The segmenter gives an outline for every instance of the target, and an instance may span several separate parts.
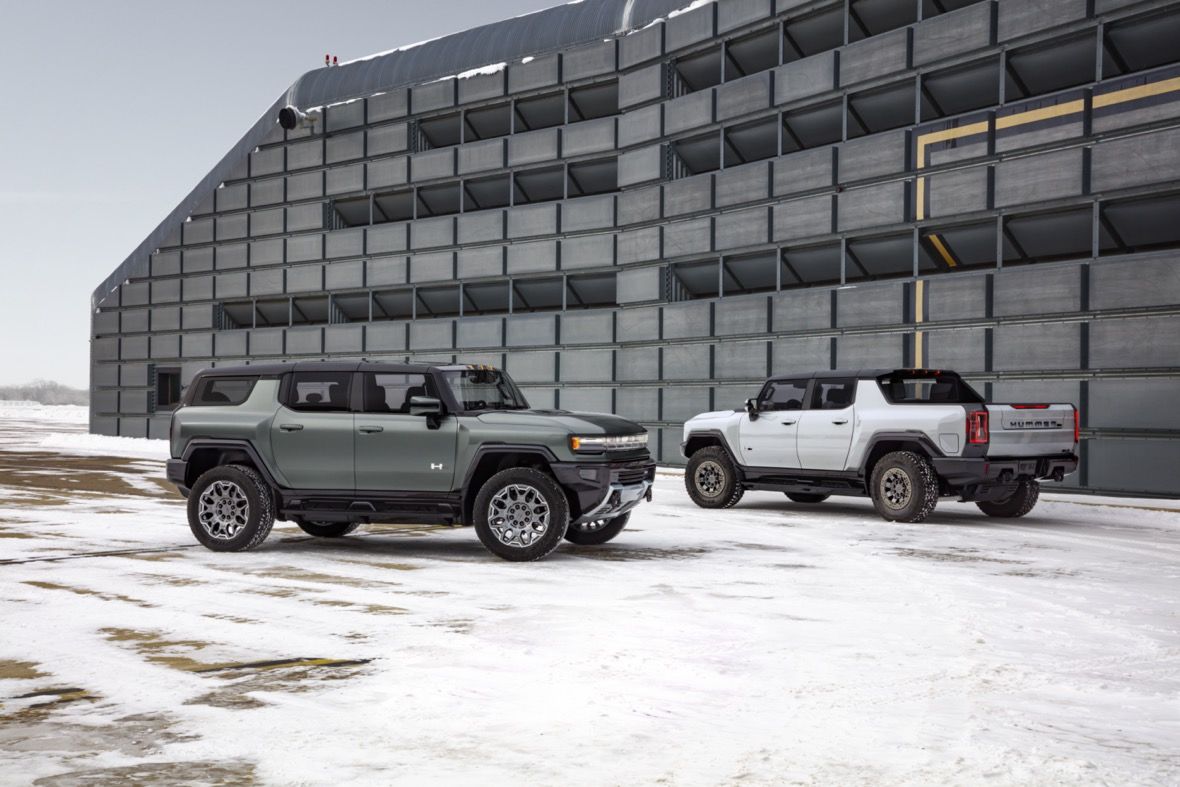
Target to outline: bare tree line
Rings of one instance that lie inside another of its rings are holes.
[[[30,383],[19,385],[0,386],[0,401],[33,401],[49,405],[89,405],[89,391],[71,388],[55,381],[41,380],[36,380]]]

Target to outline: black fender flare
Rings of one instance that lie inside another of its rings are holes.
[[[699,430],[691,432],[685,441],[684,445],[694,438],[699,437],[710,438],[716,442],[726,454],[735,469],[739,482],[744,482],[745,478],[745,471],[743,465],[734,454],[724,435],[720,430],[712,429],[706,430]],[[686,455],[686,459],[692,458]]]
[[[533,444],[520,444],[492,443],[479,446],[468,463],[460,490],[462,498],[466,498],[475,470],[487,456],[523,453],[538,454],[550,465],[560,463],[558,458],[548,446]]]
[[[925,433],[916,431],[895,431],[893,432],[883,432],[875,434],[866,446],[865,453],[859,468],[860,475],[867,478],[868,461],[879,444],[885,442],[903,442],[916,443],[922,447],[931,459],[945,456],[945,454]]]
[[[250,441],[242,439],[194,438],[186,445],[181,457],[187,464],[195,452],[202,449],[229,450],[239,450],[246,454],[251,460],[268,485],[277,492],[283,487],[277,483],[273,472]]]

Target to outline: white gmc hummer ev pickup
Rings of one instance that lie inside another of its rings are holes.
[[[957,496],[961,502],[975,502],[984,513],[996,517],[1020,517],[1032,510],[1039,496],[1039,479],[1060,480],[1078,468],[1079,415],[1073,404],[989,404],[954,372],[934,370],[858,370],[779,376],[766,382],[757,398],[748,400],[744,411],[713,412],[696,416],[685,424],[682,450],[688,461],[685,480],[688,493],[701,508],[727,508],[737,503],[747,489],[782,491],[795,503],[819,503],[832,494],[870,496],[882,518],[915,523],[929,516],[942,496]]]

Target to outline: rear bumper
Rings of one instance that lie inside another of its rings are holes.
[[[573,521],[580,522],[614,518],[628,512],[645,500],[650,500],[656,464],[650,459],[596,463],[554,463],[552,469],[559,483],[574,497],[577,508]]]
[[[935,457],[931,461],[939,476],[953,486],[987,483],[1012,483],[1022,478],[1058,480],[1076,471],[1079,461],[1077,455],[1060,455],[1051,457],[987,458]]]
[[[187,497],[190,490],[186,485],[187,471],[188,462],[183,459],[169,459],[166,463],[166,479],[177,487],[182,496]]]

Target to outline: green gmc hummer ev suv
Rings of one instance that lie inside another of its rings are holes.
[[[603,544],[623,531],[633,507],[650,498],[655,467],[647,448],[647,433],[641,426],[616,416],[531,409],[507,373],[487,366],[399,364],[355,361],[224,367],[202,371],[193,379],[172,419],[167,476],[187,499],[189,524],[198,541],[213,551],[237,551],[255,548],[267,537],[275,518],[292,521],[312,536],[342,537],[364,523],[473,524],[482,543],[494,554],[512,561],[536,560],[550,553],[564,538],[576,544]]]

